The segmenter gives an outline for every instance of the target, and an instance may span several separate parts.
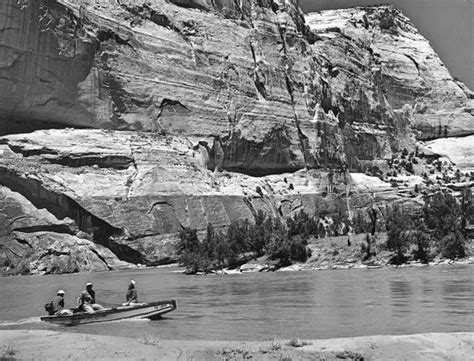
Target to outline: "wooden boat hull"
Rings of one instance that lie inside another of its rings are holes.
[[[79,312],[71,315],[58,316],[57,315],[40,317],[42,321],[58,324],[73,326],[75,325],[100,322],[106,322],[132,318],[144,319],[142,318],[155,319],[160,317],[164,314],[175,310],[177,307],[175,300],[168,300],[142,304],[133,304],[129,306],[121,306],[112,308],[108,308],[90,313]]]

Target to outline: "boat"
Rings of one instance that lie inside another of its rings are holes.
[[[68,315],[54,315],[41,317],[41,321],[57,324],[72,326],[91,323],[102,322],[106,322],[132,318],[141,319],[158,319],[163,315],[176,309],[177,305],[175,300],[167,300],[165,301],[159,301],[148,303],[139,303],[126,306],[120,306],[98,310],[93,313],[78,312]]]

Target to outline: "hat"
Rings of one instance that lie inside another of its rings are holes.
[[[57,295],[64,295],[65,293],[65,291],[63,290],[58,290],[57,293]]]
[[[86,287],[92,286],[94,285],[90,282],[86,284]]]
[[[135,285],[136,282],[133,280],[132,281],[131,279],[130,284]]]

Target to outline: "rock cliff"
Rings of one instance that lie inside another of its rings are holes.
[[[29,252],[27,272],[53,272],[112,269],[126,265],[122,261],[152,265],[173,261],[173,242],[183,226],[204,229],[209,221],[221,229],[235,219],[252,219],[258,210],[284,218],[301,209],[322,217],[350,216],[374,203],[381,206],[397,200],[419,205],[419,196],[412,189],[430,165],[421,158],[414,169],[398,158],[401,151],[418,153],[422,140],[473,135],[472,92],[452,78],[432,48],[400,12],[389,6],[330,11],[304,16],[294,0],[211,0],[96,1],[80,0],[4,0],[0,5],[0,224],[2,228],[0,263],[18,268],[18,259]],[[396,168],[400,176],[391,182],[386,176]],[[368,172],[380,178],[365,176],[357,172]]]

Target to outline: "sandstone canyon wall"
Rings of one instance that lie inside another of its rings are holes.
[[[350,215],[373,204],[383,205],[397,200],[416,207],[421,198],[411,190],[429,166],[421,160],[413,173],[401,169],[394,188],[384,177],[402,150],[430,153],[419,141],[456,136],[461,141],[474,133],[471,91],[453,79],[429,44],[400,12],[389,6],[330,11],[304,16],[295,0],[169,0],[138,1],[8,0],[0,2],[0,228],[0,266],[17,268],[22,258],[25,272],[62,272],[114,269],[137,263],[155,265],[173,261],[175,236],[184,226],[203,230],[209,222],[222,229],[234,219],[252,219],[258,210],[283,218],[303,209],[318,216]],[[360,174],[377,168],[381,179]]]

